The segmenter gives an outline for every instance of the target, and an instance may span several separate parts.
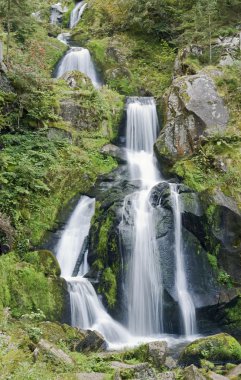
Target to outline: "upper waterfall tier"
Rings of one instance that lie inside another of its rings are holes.
[[[56,77],[58,78],[62,76],[67,72],[74,71],[79,71],[83,73],[90,78],[93,84],[98,89],[101,85],[98,75],[94,66],[89,50],[84,48],[78,47],[73,47],[66,53],[60,62],[57,70]]]
[[[137,152],[140,151],[144,151],[148,153],[153,153],[153,146],[157,138],[159,129],[158,116],[157,117],[156,104],[154,98],[140,97],[130,97],[127,101],[127,132],[126,136],[127,140],[127,149]]]
[[[76,26],[81,18],[82,15],[87,5],[87,3],[85,3],[82,1],[78,3],[77,3],[73,10],[72,9],[70,20],[70,28],[72,28]]]

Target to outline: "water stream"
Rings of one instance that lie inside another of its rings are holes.
[[[90,54],[89,50],[84,48],[78,47],[72,47],[64,56],[60,62],[57,70],[56,77],[59,78],[63,76],[67,72],[75,71],[79,71],[83,73],[90,78],[95,88],[99,88],[101,85],[99,78]],[[62,40],[66,41],[62,34],[61,36]]]
[[[91,219],[94,213],[95,207],[95,200],[83,195],[79,201],[67,224],[55,249],[57,258],[61,268],[61,275],[67,282],[70,299],[71,319],[72,326],[84,329],[89,329],[96,330],[103,334],[108,344],[119,342],[125,344],[130,341],[130,335],[127,330],[111,318],[104,308],[96,293],[94,288],[88,279],[84,278],[89,269],[87,260],[88,256],[88,250],[86,250],[85,240],[88,236],[90,227]],[[77,277],[73,275],[77,262],[80,263]]]
[[[80,1],[82,2],[77,3],[71,13],[70,22],[70,27],[71,29],[75,27],[78,23],[79,22],[84,11],[87,6],[87,2],[86,4],[84,1]]]
[[[178,298],[178,302],[182,317],[182,331],[187,337],[196,333],[196,316],[194,303],[191,295],[188,289],[185,267],[183,252],[182,228],[181,211],[181,203],[180,198],[178,192],[178,184],[170,184],[172,205],[174,217],[175,246],[175,258],[176,264],[175,281],[175,285]]]
[[[155,158],[153,152],[153,146],[157,136],[159,128],[155,102],[153,98],[129,98],[127,106],[127,139],[126,143],[128,151],[128,164],[130,172],[130,180],[141,180],[140,190],[128,196],[134,221],[134,225],[132,241],[132,254],[129,260],[129,271],[126,283],[128,290],[128,323],[130,332],[136,335],[147,336],[159,334],[163,331],[161,266],[155,238],[155,227],[153,217],[153,209],[149,201],[149,196],[151,188],[161,180],[155,162]]]

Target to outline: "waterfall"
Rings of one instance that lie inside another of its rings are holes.
[[[85,196],[82,196],[80,200],[75,209],[68,222],[66,227],[56,248],[57,254],[57,258],[59,262],[61,269],[61,275],[64,277],[69,276],[70,278],[73,274],[77,260],[79,259],[79,256],[86,237],[87,237],[89,232],[91,219],[94,213],[95,207],[95,200]]]
[[[57,39],[66,45],[68,45],[68,40],[70,37],[70,33],[62,33],[58,35],[57,38]]]
[[[101,84],[88,49],[86,49],[79,47],[72,47],[64,56],[60,62],[57,71],[56,77],[58,78],[62,76],[67,72],[75,71],[79,71],[83,73],[90,78],[93,84],[96,88],[100,88]]]
[[[70,296],[71,312],[71,322],[72,326],[87,329],[97,330],[99,332],[104,336],[108,343],[126,343],[130,340],[130,336],[127,331],[118,322],[114,321],[104,308],[95,291],[91,283],[87,279],[80,277],[68,278],[68,288]]]
[[[134,224],[132,241],[132,254],[129,261],[129,271],[127,280],[128,296],[128,322],[131,333],[138,335],[146,336],[161,333],[163,324],[162,317],[162,291],[161,268],[156,242],[153,209],[149,201],[150,190],[160,180],[153,153],[153,146],[156,139],[159,128],[155,102],[153,98],[129,98],[127,105],[127,136],[128,162],[130,170],[131,179],[139,179],[141,182],[141,189],[128,197],[131,204],[131,212],[133,215]]]
[[[59,262],[61,269],[61,274],[67,282],[70,299],[71,319],[72,326],[84,329],[90,329],[99,331],[105,338],[108,343],[126,343],[130,341],[130,336],[126,329],[117,322],[113,320],[104,308],[95,291],[92,285],[87,279],[83,277],[88,272],[88,251],[85,243],[89,233],[91,219],[94,213],[95,207],[95,200],[86,196],[82,196],[71,216],[62,234],[59,242],[56,248],[56,256]],[[80,262],[82,262],[79,268],[78,276],[73,276],[80,254],[82,255]]]
[[[81,18],[82,15],[87,5],[87,3],[85,3],[82,1],[78,3],[77,3],[72,12],[71,11],[70,23],[70,27],[71,29],[76,26]]]
[[[182,234],[181,207],[180,198],[178,192],[178,185],[174,184],[170,184],[172,205],[174,217],[175,239],[175,256],[176,266],[175,285],[177,294],[178,302],[182,317],[183,333],[188,336],[195,334],[196,330],[196,322],[195,307],[191,295],[188,290],[187,279],[186,279],[184,259],[183,253]]]

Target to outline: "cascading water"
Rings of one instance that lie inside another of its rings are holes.
[[[72,47],[66,54],[62,59],[59,64],[56,75],[57,79],[62,76],[67,72],[74,71],[79,71],[83,73],[90,78],[93,84],[96,88],[100,88],[101,84],[96,71],[91,57],[88,49],[77,47]]]
[[[150,190],[160,180],[153,153],[153,146],[157,136],[159,128],[155,102],[153,98],[130,98],[127,105],[127,154],[130,171],[131,180],[141,180],[141,189],[128,197],[128,202],[132,204],[132,211],[134,222],[132,245],[132,252],[129,264],[129,271],[127,280],[128,296],[128,323],[130,332],[136,335],[148,336],[160,333],[163,325],[162,318],[162,290],[161,269],[158,251],[156,245],[154,220],[153,217],[153,209],[149,201]]]
[[[82,196],[80,200],[75,209],[68,222],[66,227],[56,248],[57,258],[61,268],[61,275],[64,277],[71,277],[73,274],[77,260],[79,259],[79,255],[82,253],[84,258],[84,252],[81,251],[85,240],[89,233],[91,219],[94,214],[95,206],[95,200],[85,196]]]
[[[92,285],[87,279],[83,277],[88,271],[88,266],[87,259],[88,251],[86,251],[85,241],[88,236],[90,227],[91,219],[94,213],[95,205],[95,200],[83,195],[80,200],[71,216],[56,248],[56,256],[59,262],[61,269],[61,274],[67,281],[70,298],[71,318],[72,326],[80,328],[96,330],[102,333],[108,343],[127,343],[130,339],[130,335],[119,323],[115,322],[105,310],[102,304],[98,298]],[[81,259],[82,263],[79,268],[78,276],[74,277],[73,274],[80,255],[82,255]]]
[[[70,20],[70,27],[71,29],[75,27],[78,23],[81,18],[82,15],[87,5],[87,3],[85,3],[82,1],[78,3],[77,3],[73,10],[72,9]]]
[[[196,333],[196,318],[195,307],[190,293],[188,289],[187,281],[185,272],[185,268],[183,252],[182,233],[181,208],[181,204],[177,184],[170,184],[172,205],[174,217],[175,239],[175,255],[176,267],[175,284],[179,307],[181,312],[182,318],[182,328],[183,332],[187,337]]]

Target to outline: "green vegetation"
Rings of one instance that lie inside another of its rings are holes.
[[[40,309],[46,316],[50,320],[59,320],[62,315],[64,307],[64,299],[65,283],[60,279],[53,275],[47,278],[43,271],[39,271],[39,263],[32,263],[22,260],[22,262],[16,254],[12,253],[0,258],[0,314],[2,315],[4,308],[10,308],[11,315],[15,317],[20,317],[24,314],[32,311],[36,312]],[[26,258],[29,259],[30,255],[29,253]]]
[[[117,284],[116,277],[113,272],[111,268],[107,268],[103,271],[101,279],[101,285],[99,289],[100,294],[103,294],[106,300],[109,307],[110,308],[114,308],[116,304],[117,298]]]

